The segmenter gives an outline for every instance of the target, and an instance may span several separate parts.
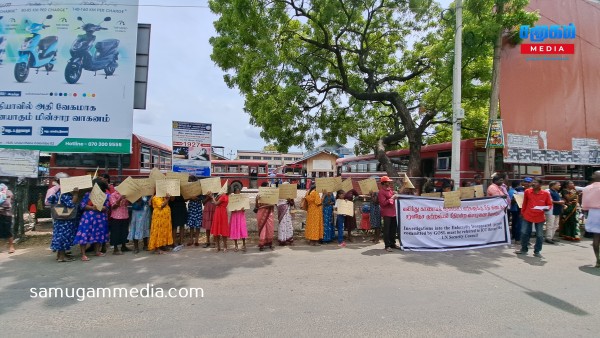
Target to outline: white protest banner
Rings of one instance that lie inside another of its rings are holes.
[[[218,177],[210,177],[212,178],[200,179],[202,191],[206,194],[210,192],[211,193],[218,193],[221,189],[221,179]]]
[[[82,190],[92,188],[93,186],[92,180],[90,175],[85,175],[81,176],[77,176],[71,177],[61,178],[59,182],[60,184],[62,194],[63,193],[71,192],[75,190],[75,188]]]
[[[506,201],[500,197],[491,197],[474,200],[466,200],[461,202],[461,206],[456,208],[444,208],[444,201],[440,199],[431,199],[407,195],[399,195],[395,205],[398,217],[402,250],[413,251],[432,251],[465,250],[510,244],[509,226],[505,209]]]
[[[165,197],[167,193],[171,196],[180,196],[180,181],[176,179],[165,179],[161,180],[156,180],[156,197]]]
[[[90,200],[94,206],[98,211],[102,211],[102,209],[107,198],[106,193],[96,184],[95,184],[89,196]]]
[[[0,150],[0,176],[36,178],[38,177],[39,161],[40,152],[36,150],[1,149]],[[0,127],[3,131],[6,127]]]
[[[142,197],[141,189],[139,182],[128,176],[120,185],[115,188],[122,196],[125,196],[128,201],[132,203],[136,202],[140,198]]]
[[[248,196],[240,194],[231,194],[229,197],[229,203],[228,201],[227,211],[231,212],[244,209],[245,210],[250,210],[250,200]]]
[[[352,201],[348,201],[339,199],[336,201],[337,213],[341,215],[354,216],[354,204]]]

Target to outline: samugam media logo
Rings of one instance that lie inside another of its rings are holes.
[[[573,43],[569,44],[565,43],[542,43],[547,39],[557,40],[560,39],[573,40],[576,36],[576,27],[572,22],[568,25],[543,25],[531,27],[527,25],[521,25],[519,33],[521,39],[526,40],[528,39],[532,42],[539,42],[537,43],[525,43],[521,44],[521,54],[548,54],[552,55],[561,54],[574,54],[575,49]]]

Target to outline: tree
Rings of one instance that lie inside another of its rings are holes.
[[[251,123],[262,128],[261,137],[272,142],[282,151],[293,145],[304,145],[310,149],[318,139],[346,144],[349,135],[375,146],[377,158],[390,176],[398,176],[385,152],[386,148],[403,140],[410,147],[409,176],[420,176],[420,151],[426,130],[434,124],[444,122],[435,120],[442,108],[445,95],[450,95],[448,87],[440,86],[436,72],[444,71],[444,64],[448,62],[448,41],[441,41],[439,20],[442,9],[430,0],[212,0],[208,4],[219,17],[214,24],[218,36],[209,39],[213,49],[211,57],[226,73],[224,79],[229,88],[237,87],[245,98],[245,110],[250,116]]]
[[[267,144],[267,145],[263,147],[263,152],[272,152],[277,151],[277,147],[273,144]]]

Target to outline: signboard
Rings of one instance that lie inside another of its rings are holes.
[[[504,148],[504,140],[502,124],[502,120],[498,119],[493,119],[495,120],[490,120],[489,125],[487,139],[486,144],[486,148]]]
[[[209,177],[211,174],[211,155],[212,133],[212,124],[189,122],[173,121],[172,126],[173,130],[172,139],[173,146],[172,159],[173,172],[185,172],[200,177]]]
[[[465,250],[511,244],[506,210],[506,201],[500,197],[495,197],[466,200],[462,201],[460,207],[452,208],[444,208],[444,200],[424,198],[407,195],[399,195],[396,205],[400,231],[401,246],[403,250],[414,251],[432,251]]]
[[[133,105],[136,57],[138,0],[125,0],[112,3],[35,1],[17,0],[2,4],[2,36],[6,41],[6,51],[0,72],[0,147],[74,153],[130,153],[133,122]],[[86,33],[95,38],[89,50],[85,41]]]
[[[39,151],[35,150],[0,149],[0,176],[34,178],[38,178],[39,155]]]

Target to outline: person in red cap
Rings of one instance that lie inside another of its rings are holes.
[[[380,181],[381,183],[381,188],[378,195],[381,213],[384,221],[383,228],[383,236],[386,251],[391,252],[393,248],[399,248],[396,244],[397,223],[394,199],[395,192],[393,190],[393,181],[387,176],[383,176]]]

